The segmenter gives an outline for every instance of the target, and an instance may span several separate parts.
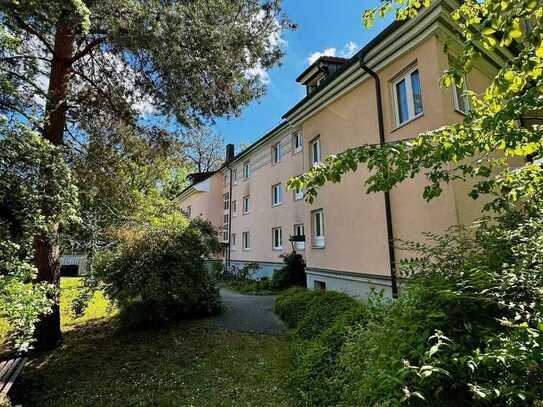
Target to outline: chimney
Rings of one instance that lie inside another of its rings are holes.
[[[227,144],[226,147],[226,162],[230,162],[234,157],[234,153],[235,149],[234,144]]]

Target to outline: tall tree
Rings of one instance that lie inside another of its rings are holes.
[[[195,167],[196,171],[201,172],[207,172],[217,169],[222,163],[224,159],[225,149],[224,139],[221,134],[213,132],[209,127],[201,126],[189,129],[183,133],[182,138],[184,145],[184,153],[186,156]]]
[[[1,41],[11,45],[0,50],[0,84],[8,91],[0,99],[0,110],[14,118],[23,117],[41,131],[44,137],[54,145],[64,145],[66,130],[75,138],[85,140],[85,121],[106,115],[134,124],[142,112],[163,114],[174,118],[182,125],[192,125],[220,116],[237,114],[243,106],[263,93],[264,87],[254,68],[268,69],[281,59],[280,31],[290,25],[281,13],[279,1],[239,0],[202,0],[182,1],[138,0],[0,0]],[[59,285],[59,250],[57,241],[37,236],[36,241],[36,257],[39,279]],[[55,347],[61,338],[58,306],[51,313],[43,316],[37,330],[38,348]]]

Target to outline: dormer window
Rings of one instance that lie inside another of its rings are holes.
[[[327,56],[321,56],[306,69],[296,80],[299,83],[306,86],[306,91],[308,95],[314,92],[320,85],[337,71],[339,70],[344,63],[349,59]]]

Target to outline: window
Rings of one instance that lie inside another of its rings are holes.
[[[273,145],[271,151],[271,162],[273,166],[281,161],[281,150],[280,143],[277,143]]]
[[[238,201],[234,200],[232,202],[232,215],[233,217],[237,216],[237,202]]]
[[[250,232],[246,231],[248,232],[243,232],[242,237],[242,244],[243,250],[249,250],[250,248]]]
[[[235,250],[236,248],[236,234],[234,233],[232,233],[231,236],[230,244],[231,248]]]
[[[420,76],[418,68],[414,67],[393,82],[393,90],[395,107],[396,121],[396,125],[400,125],[419,116],[423,113],[422,97],[421,93]]]
[[[228,176],[225,172],[223,182],[224,187],[225,186],[229,185],[228,184]]]
[[[315,139],[310,143],[310,161],[312,165],[313,166],[321,162],[321,146],[320,137],[319,137]]]
[[[275,206],[281,205],[282,201],[282,186],[280,183],[272,186],[272,205]]]
[[[224,211],[228,211],[229,209],[229,193],[227,193],[223,195],[224,203]]]
[[[318,248],[322,248],[325,246],[324,227],[324,214],[322,209],[312,211],[312,217],[313,239],[312,246]]]
[[[191,208],[192,210],[191,206],[188,206],[185,211],[186,216],[189,218],[191,217]]]
[[[228,241],[229,233],[229,214],[225,213],[223,216],[223,241]]]
[[[243,214],[246,214],[250,212],[250,197],[251,196],[247,195],[243,197]]]
[[[301,237],[305,238],[304,225],[302,224],[295,224],[294,227],[294,236],[301,238]],[[295,250],[304,250],[305,248],[305,241],[296,241],[294,242],[294,246]]]
[[[244,179],[248,179],[250,176],[250,162],[245,162],[243,166],[243,175]]]
[[[293,134],[292,139],[292,145],[293,153],[297,153],[302,151],[303,147],[303,135],[301,131],[298,131]]]
[[[274,228],[273,227],[272,232],[273,250],[282,250],[282,230],[279,226],[279,228]]]
[[[314,281],[314,288],[315,290],[326,291],[326,283],[321,281],[315,280]]]
[[[296,188],[293,192],[294,196],[294,200],[299,200],[303,199],[304,195],[304,193],[303,189],[300,189]]]
[[[466,79],[463,78],[462,84],[454,84],[453,90],[453,94],[455,106],[455,109],[461,113],[466,114],[471,111],[471,105],[469,96],[465,95],[464,93],[467,89]]]
[[[238,176],[238,171],[237,169],[233,169],[232,174],[233,180],[233,184],[237,184]]]

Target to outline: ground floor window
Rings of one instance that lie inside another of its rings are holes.
[[[282,229],[280,228],[274,228],[272,229],[273,249],[276,250],[282,250]]]
[[[245,250],[249,250],[250,248],[250,232],[246,231],[248,232],[243,232],[242,237],[242,241],[243,249]]]
[[[326,290],[326,283],[324,282],[315,280],[314,283],[314,289],[324,291]]]
[[[325,246],[324,223],[324,213],[323,209],[319,209],[312,212],[312,231],[313,239],[312,243],[313,247],[319,248],[323,248]]]
[[[304,226],[303,224],[295,224],[294,227],[294,236],[298,237],[299,238],[303,236],[304,237],[305,237]],[[294,241],[294,246],[296,250],[304,250],[305,248],[305,241]]]

